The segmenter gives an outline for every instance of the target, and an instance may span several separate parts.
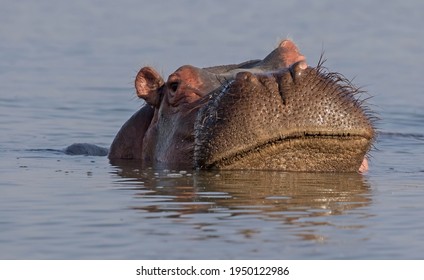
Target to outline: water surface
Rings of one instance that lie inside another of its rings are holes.
[[[424,249],[424,129],[424,84],[421,73],[424,62],[424,34],[421,29],[424,4],[420,1],[386,1],[384,7],[370,1],[340,2],[335,6],[331,1],[270,1],[264,2],[228,1],[223,4],[185,0],[173,5],[164,1],[81,1],[63,2],[44,0],[40,1],[11,1],[3,4],[0,15],[0,259],[304,259],[422,259]],[[74,142],[86,142],[107,147],[120,127],[142,104],[134,95],[133,78],[141,66],[152,65],[166,76],[181,65],[192,64],[198,67],[238,62],[263,57],[274,48],[278,40],[288,36],[295,40],[313,66],[324,49],[329,70],[339,71],[369,92],[371,107],[381,119],[377,124],[380,134],[371,155],[370,171],[364,175],[348,174],[265,172],[195,172],[191,170],[141,170],[137,164],[113,165],[104,157],[69,156],[60,151]]]

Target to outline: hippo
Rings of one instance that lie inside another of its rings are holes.
[[[137,96],[146,102],[120,129],[110,147],[108,156],[111,162],[119,160],[139,160],[143,167],[183,169],[246,169],[321,172],[362,172],[368,168],[367,156],[375,137],[374,118],[364,101],[358,97],[362,91],[339,73],[331,72],[324,67],[322,56],[316,67],[310,67],[294,42],[287,39],[279,43],[277,47],[263,59],[251,60],[242,63],[202,68],[189,65],[182,66],[169,76],[166,82],[157,71],[150,67],[143,67],[135,77],[135,87]]]

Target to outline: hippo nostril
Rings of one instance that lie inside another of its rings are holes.
[[[237,80],[246,81],[250,82],[255,80],[256,79],[255,75],[248,71],[245,71],[237,73],[235,79]]]
[[[299,61],[290,66],[289,69],[291,75],[293,80],[296,82],[303,74],[305,69],[307,69],[307,65],[305,61]]]

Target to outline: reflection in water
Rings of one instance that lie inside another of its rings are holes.
[[[222,220],[236,217],[251,216],[264,221],[279,222],[300,238],[307,240],[325,241],[326,237],[316,232],[315,228],[328,226],[344,229],[363,228],[362,224],[335,224],[324,217],[338,215],[346,215],[371,203],[370,187],[361,174],[352,173],[302,173],[267,171],[205,171],[197,172],[164,170],[160,171],[139,169],[133,166],[123,165],[117,166],[116,173],[120,178],[117,183],[120,188],[134,190],[135,203],[130,208],[145,213],[156,213],[155,218],[166,218],[179,219],[190,218],[194,214],[218,215],[220,219],[215,219],[217,225]],[[239,232],[248,238],[262,229],[252,224],[251,228]],[[206,226],[199,222],[198,227]]]

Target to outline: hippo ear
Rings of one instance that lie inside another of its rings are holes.
[[[162,77],[157,72],[157,71],[150,67],[143,67],[138,73],[135,80],[135,85],[137,96],[144,99],[150,106],[158,107],[160,102],[160,96],[159,89],[164,85],[164,81]]]
[[[273,51],[265,58],[263,60],[261,64],[264,67],[269,68],[275,70],[279,68],[287,68],[297,62],[302,61],[306,62],[306,58],[300,52],[298,48],[292,40],[286,39],[279,43],[278,47]]]
[[[288,67],[298,62],[303,61],[306,65],[306,58],[300,52],[298,48],[294,42],[290,40],[286,39],[281,42],[280,43],[277,49],[279,50],[280,55],[281,59],[285,65],[285,67]]]

